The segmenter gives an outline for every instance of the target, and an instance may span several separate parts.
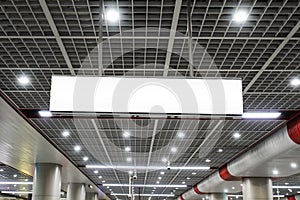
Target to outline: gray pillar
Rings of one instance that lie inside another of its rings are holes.
[[[85,200],[86,194],[85,185],[81,183],[71,183],[68,185],[67,196],[67,200]]]
[[[272,180],[270,179],[272,178],[244,178],[243,181],[243,200],[273,200]]]
[[[33,190],[32,199],[35,200],[56,200],[60,199],[61,185],[61,165],[50,163],[36,163],[35,166],[34,178],[33,183]]]
[[[98,200],[98,194],[96,193],[86,193],[86,200]]]
[[[227,200],[227,195],[224,193],[214,193],[209,195],[209,200]]]

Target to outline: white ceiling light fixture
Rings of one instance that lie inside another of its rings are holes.
[[[103,184],[104,188],[105,186],[116,187],[125,187],[129,186],[136,187],[150,187],[155,189],[159,187],[160,188],[184,188],[188,186],[186,185],[173,185],[161,184],[157,185],[153,184],[129,184],[131,185],[127,184],[112,184],[106,183],[108,184]]]
[[[166,173],[163,171],[161,171],[160,174],[163,175]]]
[[[102,179],[102,176],[98,176],[99,179]]]
[[[206,159],[205,162],[210,163],[212,161],[210,159]]]
[[[293,163],[290,163],[291,168],[297,168],[298,164],[297,166],[297,163],[291,162]]]
[[[300,186],[291,186],[285,185],[283,186],[272,186],[273,189],[290,189],[288,188],[293,189],[300,189]]]
[[[125,151],[128,152],[132,151],[131,150],[131,148],[129,147],[125,147]]]
[[[224,193],[228,193],[228,189],[224,189]]]
[[[98,174],[100,172],[98,170],[94,170],[94,174]]]
[[[86,155],[84,158],[83,156],[83,161],[88,161],[89,159]]]
[[[0,182],[0,185],[31,185],[34,183],[32,182]]]
[[[156,184],[159,184],[161,182],[157,181],[156,180]]]
[[[81,150],[81,146],[77,145],[75,147],[74,145],[74,149],[77,153],[78,152]]]
[[[106,17],[108,21],[112,22],[116,22],[119,20],[119,16],[120,17],[118,12],[116,11],[118,10],[113,9],[109,9],[107,12]]]
[[[241,137],[240,133],[237,132],[233,134],[233,136],[235,139],[239,139]]]
[[[38,112],[41,117],[52,117],[52,113],[49,111],[45,110],[42,110],[38,111]]]
[[[131,162],[132,160],[132,158],[131,157],[127,157],[126,160],[127,162]]]
[[[168,160],[166,158],[162,158],[162,162],[167,162]]]
[[[172,194],[137,194],[132,196],[146,196],[153,197],[151,196],[166,197],[173,197],[176,195]],[[119,196],[128,196],[128,194],[124,193],[115,193],[112,195]]]
[[[247,20],[248,16],[248,13],[244,10],[239,10],[235,12],[233,16],[233,21],[239,22],[243,22]]]
[[[62,132],[62,136],[65,137],[66,137],[70,136],[70,132],[66,130]]]
[[[124,132],[123,133],[123,137],[125,138],[129,138],[130,137],[130,133],[126,131]]]
[[[177,152],[177,148],[176,147],[172,147],[171,150],[172,153],[176,153]]]
[[[20,84],[25,85],[29,84],[30,82],[29,78],[28,77],[23,75],[24,76],[19,77],[18,80]]]
[[[276,169],[275,169],[271,172],[275,175],[278,175],[279,173],[280,172]]]
[[[218,151],[220,153],[224,152],[223,151],[223,149],[219,148]]]
[[[197,173],[196,172],[192,172],[192,175],[196,175]]]
[[[185,133],[183,132],[178,132],[177,137],[180,138],[184,138],[185,137]]]
[[[19,175],[15,174],[12,176],[16,178],[16,177]]]
[[[292,86],[299,86],[300,84],[300,79],[299,78],[295,78],[290,81],[292,82],[290,82]]]
[[[247,113],[243,113],[242,118],[249,119],[274,119],[278,118],[281,114],[280,112],[245,112]]]
[[[3,172],[4,170],[5,169],[0,169],[0,172]]]

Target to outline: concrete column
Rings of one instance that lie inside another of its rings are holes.
[[[86,200],[98,200],[98,194],[96,193],[86,193]]]
[[[243,181],[243,200],[273,200],[272,180],[270,179],[272,178],[244,178]]]
[[[227,195],[224,193],[214,193],[209,195],[209,200],[227,200]]]
[[[50,163],[36,163],[35,166],[34,178],[33,183],[33,190],[32,199],[35,200],[59,200],[60,198],[61,186],[61,165]]]
[[[85,200],[86,196],[86,194],[85,185],[81,183],[71,183],[68,185],[67,194],[67,200]]]

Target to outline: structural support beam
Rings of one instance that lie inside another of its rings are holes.
[[[177,27],[178,23],[178,20],[181,8],[182,0],[176,0],[175,5],[174,11],[171,28],[168,44],[168,46],[167,50],[165,63],[164,67],[164,71],[163,76],[167,76],[168,75],[168,71],[169,67],[174,44]]]
[[[33,200],[56,200],[60,199],[61,185],[61,166],[57,164],[49,163],[38,163],[36,164],[35,165],[35,169],[33,185]]]
[[[81,183],[71,183],[68,185],[67,196],[67,200],[85,200],[86,196],[86,194],[85,185]]]
[[[243,199],[246,200],[273,200],[273,193],[272,186],[272,182],[271,178],[244,178],[243,181]]]
[[[61,51],[67,65],[72,75],[76,75],[71,63],[70,59],[63,43],[56,26],[54,21],[52,17],[46,2],[45,0],[39,0],[39,2],[45,15],[53,33]]]
[[[213,193],[215,194],[210,194],[209,196],[209,200],[227,200],[227,195],[224,193]]]
[[[300,21],[298,21],[298,22],[290,32],[287,36],[281,43],[278,47],[269,58],[258,72],[254,77],[249,83],[246,87],[243,92],[243,94],[246,94],[252,86],[254,84],[264,71],[274,59],[278,54],[284,47],[292,37],[297,31],[300,27]]]

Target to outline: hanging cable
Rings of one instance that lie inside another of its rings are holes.
[[[192,25],[191,14],[192,16],[191,11],[191,0],[187,0],[187,15],[188,31],[188,43],[189,59],[189,71],[190,77],[193,77],[193,63],[192,46]]]
[[[102,49],[103,33],[103,29],[102,25],[103,21],[103,0],[100,0],[99,3],[99,25],[98,42],[98,75],[101,76],[102,76],[103,65],[102,58]]]

